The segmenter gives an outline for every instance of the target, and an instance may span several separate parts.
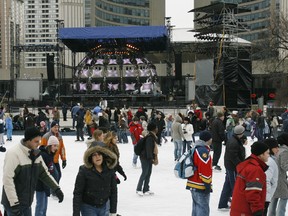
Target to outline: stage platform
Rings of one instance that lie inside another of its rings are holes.
[[[124,105],[128,106],[132,106],[134,107],[143,105],[144,106],[158,106],[164,103],[164,104],[168,103],[166,95],[162,94],[155,95],[151,94],[117,94],[113,95],[103,94],[75,94],[71,95],[61,95],[59,99],[63,102],[68,103],[72,101],[75,102],[80,102],[87,105],[91,104],[95,104],[95,102],[100,101],[101,98],[106,99],[111,106],[116,107],[114,106],[123,107]]]

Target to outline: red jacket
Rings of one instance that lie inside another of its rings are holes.
[[[129,123],[129,130],[130,132],[133,145],[134,145],[140,140],[140,136],[142,133],[143,129],[141,125],[142,124],[136,123],[133,121]]]
[[[237,173],[236,182],[234,188],[231,207],[230,216],[243,216],[241,215],[249,216],[253,216],[254,213],[259,212],[263,212],[265,206],[266,190],[266,176],[265,172],[268,167],[265,163],[256,156],[252,154],[246,160],[237,165],[236,169]]]
[[[193,157],[193,161],[196,168],[194,175],[187,180],[186,189],[190,190],[193,188],[197,189],[201,191],[206,191],[207,193],[211,192],[212,186],[212,159],[210,153],[210,147],[206,146],[203,140],[200,140],[196,141],[196,148]]]

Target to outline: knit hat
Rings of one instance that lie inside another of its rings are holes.
[[[257,112],[258,114],[262,114],[263,111],[260,109],[258,109]]]
[[[147,130],[150,131],[154,131],[157,127],[157,125],[153,122],[149,122],[147,126]]]
[[[269,139],[264,140],[264,143],[268,145],[269,147],[270,153],[271,153],[273,148],[275,148],[279,147],[278,142],[276,139],[272,138],[267,138]]]
[[[47,146],[56,145],[54,144],[59,145],[59,141],[57,137],[55,136],[50,136],[48,140]]]
[[[59,126],[59,123],[57,121],[53,121],[51,124],[51,128],[53,128],[55,126]]]
[[[245,129],[242,125],[237,125],[236,127],[235,125],[234,132],[235,135],[240,135],[244,133]]]
[[[280,145],[284,145],[288,146],[288,133],[286,132],[284,132],[278,136],[277,139],[277,140]]]
[[[268,150],[269,148],[269,146],[263,142],[258,141],[254,142],[251,146],[251,153],[257,156],[261,155],[262,154]]]
[[[41,134],[39,130],[35,127],[30,127],[26,129],[24,135],[24,141],[26,141],[34,139],[36,137],[41,136]]]
[[[204,131],[200,132],[200,134],[199,139],[205,141],[206,142],[210,140],[211,138],[212,140],[212,137],[210,133],[211,132],[205,131]]]

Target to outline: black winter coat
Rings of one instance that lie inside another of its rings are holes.
[[[108,148],[99,146],[95,146],[87,149],[84,154],[84,165],[80,166],[79,171],[77,175],[73,195],[73,216],[80,216],[81,203],[83,203],[100,208],[104,206],[109,199],[110,201],[110,213],[117,213],[117,186],[114,169],[117,163],[117,156],[111,151]],[[103,162],[102,167],[103,169],[101,173],[97,171],[94,167],[92,163],[92,156],[95,152],[103,154]]]
[[[213,144],[215,142],[221,142],[225,140],[225,129],[223,123],[219,118],[215,118],[213,121],[211,126],[212,140]]]
[[[235,135],[234,135],[227,141],[226,146],[226,148],[224,158],[224,164],[225,168],[232,171],[236,171],[236,166],[241,162],[245,160],[245,148],[242,143],[240,139]]]

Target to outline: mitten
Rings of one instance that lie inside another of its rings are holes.
[[[57,190],[56,188],[55,194],[59,200],[58,202],[61,203],[63,201],[64,197],[64,195],[60,188],[58,188]]]
[[[65,168],[67,164],[66,160],[65,160],[63,161],[62,162],[62,168],[64,169]]]
[[[125,182],[127,179],[127,177],[125,173],[124,173],[120,175],[124,176],[123,177]]]

